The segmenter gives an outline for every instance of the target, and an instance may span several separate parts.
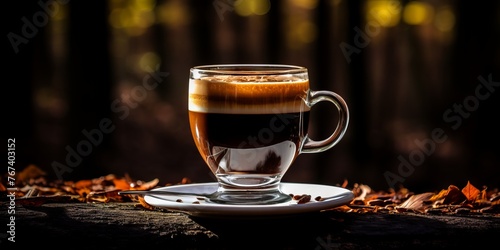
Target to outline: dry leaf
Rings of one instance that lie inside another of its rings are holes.
[[[76,182],[74,186],[75,186],[75,188],[79,189],[86,188],[90,188],[92,185],[92,180],[80,180]]]
[[[433,192],[419,194],[415,194],[406,188],[402,187],[398,190],[390,189],[386,191],[375,191],[368,185],[355,183],[351,189],[355,197],[351,203],[330,209],[350,213],[388,213],[410,211],[424,213],[457,213],[457,210],[462,208],[474,213],[491,213],[496,214],[500,213],[500,192],[498,188],[487,190],[486,186],[481,192],[469,182],[461,191],[458,187],[452,185],[438,193]],[[30,165],[25,170],[20,171],[22,182],[16,182],[16,202],[23,206],[39,206],[46,203],[67,202],[71,201],[78,202],[134,202],[143,208],[153,210],[153,206],[145,202],[143,197],[135,195],[118,195],[118,191],[129,190],[149,190],[158,186],[159,178],[146,182],[139,180],[134,180],[127,175],[120,178],[112,174],[92,179],[72,181],[47,180],[43,172],[34,165]],[[4,178],[0,184],[0,195],[7,191]],[[188,184],[192,181],[186,177],[176,184]],[[349,182],[345,179],[341,186],[346,189]],[[166,187],[174,184],[166,183]]]
[[[448,192],[448,190],[443,190],[445,189],[441,190],[438,194],[433,195],[429,200],[434,202],[440,200],[444,199],[446,196]]]
[[[190,184],[191,182],[191,180],[189,178],[185,177],[181,180],[181,184]]]
[[[488,200],[488,195],[487,190],[486,188],[482,190],[480,195],[480,199],[483,200]]]
[[[422,211],[426,208],[425,207],[424,205],[430,200],[430,198],[435,194],[431,192],[426,192],[428,193],[417,194],[410,197],[404,202],[398,206],[396,206],[396,209],[409,210],[415,210]]]
[[[468,201],[475,201],[480,193],[480,190],[475,187],[468,181],[466,186],[462,189],[462,192],[465,196]]]
[[[100,202],[107,203],[111,201],[116,201],[114,202],[123,201],[122,196],[118,194],[119,190],[113,190],[111,191],[94,191],[89,193],[86,197],[87,202]]]
[[[341,186],[342,188],[346,188],[348,184],[348,180],[346,179],[345,178]]]
[[[136,190],[148,190],[153,188],[157,186],[159,182],[159,179],[157,178],[154,179],[148,182],[137,182],[133,189]]]
[[[116,189],[125,190],[130,189],[131,185],[127,180],[123,179],[113,179],[112,181]]]
[[[29,181],[31,179],[35,179],[41,176],[45,176],[47,174],[46,173],[35,165],[31,164],[25,168],[17,173],[16,182],[18,184],[25,183]]]
[[[141,196],[139,196],[138,199],[139,203],[145,208],[150,210],[154,210],[154,207],[147,203],[143,197]]]
[[[359,199],[365,199],[368,194],[372,192],[372,188],[367,185],[361,184],[362,185],[357,185],[353,188],[352,192],[353,191]]]
[[[450,185],[444,198],[443,204],[447,204],[456,205],[461,203],[468,199],[467,198],[459,189],[459,188],[453,185]]]

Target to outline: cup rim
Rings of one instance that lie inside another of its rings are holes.
[[[191,72],[195,72],[205,74],[216,74],[239,75],[263,75],[290,74],[307,73],[307,68],[302,66],[293,65],[285,64],[210,64],[206,65],[201,65],[195,66],[191,68]]]

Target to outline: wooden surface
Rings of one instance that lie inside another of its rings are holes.
[[[449,248],[469,246],[474,248],[485,247],[495,243],[500,232],[500,217],[496,215],[422,215],[411,213],[398,214],[376,213],[359,214],[335,211],[327,211],[296,216],[257,218],[193,218],[182,213],[163,210],[147,210],[134,203],[52,203],[30,208],[15,207],[15,244],[7,240],[9,218],[7,202],[1,202],[0,218],[3,229],[0,233],[1,249],[20,249],[17,247],[51,247],[55,249],[80,249],[94,247],[109,249],[125,249],[143,247],[153,247],[157,249],[354,249]]]

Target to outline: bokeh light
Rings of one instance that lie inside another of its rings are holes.
[[[268,13],[271,7],[271,4],[269,0],[238,0],[240,1],[235,1],[234,8],[236,13],[241,16],[262,15],[264,15]]]
[[[159,65],[161,61],[161,59],[156,53],[152,52],[147,52],[143,54],[142,54],[139,59],[139,68],[146,72],[153,72],[155,69],[156,71],[156,65]]]
[[[316,8],[318,4],[318,0],[293,0],[290,2],[295,5],[302,8],[311,10]]]
[[[189,15],[189,11],[186,6],[178,1],[169,1],[171,2],[166,2],[159,6],[157,11],[157,15],[158,21],[163,23],[170,27],[181,26],[189,23],[190,16]]]
[[[449,32],[450,31],[454,28],[455,24],[455,15],[453,11],[449,6],[446,6],[439,9],[438,10],[436,14],[434,23],[436,27],[439,31],[445,32]]]
[[[429,4],[424,2],[416,1],[412,1],[405,6],[403,14],[403,18],[406,23],[412,25],[417,25],[428,24],[432,19],[434,11],[434,8]]]
[[[110,1],[112,11],[109,16],[109,22],[112,27],[118,29],[122,29],[129,35],[133,36],[137,36],[143,34],[146,28],[150,27],[155,21],[155,16],[153,11],[157,2],[153,0],[138,1],[140,0],[132,0],[130,1]]]
[[[377,24],[382,27],[391,27],[396,26],[399,22],[401,18],[401,11],[402,7],[399,1],[383,0],[371,0],[366,2],[366,21],[369,23],[373,23]]]

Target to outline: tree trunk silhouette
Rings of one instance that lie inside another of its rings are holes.
[[[351,60],[349,64],[349,71],[350,101],[350,122],[349,126],[352,134],[352,153],[362,157],[353,157],[356,166],[358,166],[360,171],[371,158],[369,144],[367,140],[367,133],[369,124],[367,124],[367,104],[368,96],[367,98],[366,67],[366,52],[363,52],[361,47],[361,52],[356,54],[351,54]],[[356,30],[353,28],[357,27],[362,30],[364,30],[363,7],[364,1],[358,0],[348,1],[348,22],[347,26],[349,32],[348,39],[354,39],[358,35]],[[352,45],[352,40],[348,43]]]
[[[69,72],[67,87],[69,105],[68,114],[69,123],[68,144],[65,149],[69,155],[68,146],[81,157],[81,162],[75,161],[72,167],[73,171],[65,173],[64,178],[70,179],[91,178],[106,173],[99,158],[109,150],[110,144],[111,131],[114,125],[105,122],[112,121],[111,104],[112,77],[109,45],[108,10],[107,1],[88,2],[72,1],[69,5],[69,22],[68,33],[69,53],[68,51]],[[93,141],[83,132],[84,130],[93,136]]]
[[[3,89],[2,91],[4,116],[2,122],[6,127],[3,133],[4,135],[3,142],[6,148],[8,144],[14,144],[13,151],[15,155],[15,161],[13,166],[19,171],[36,158],[33,153],[37,146],[36,141],[33,140],[34,136],[35,123],[34,114],[34,77],[32,72],[36,65],[34,53],[39,41],[43,39],[42,29],[27,29],[23,34],[23,27],[27,27],[27,22],[32,25],[33,15],[37,10],[36,2],[28,3],[17,1],[8,1],[4,7],[6,11],[4,18],[3,32],[4,38],[4,50],[3,54],[4,64]]]
[[[457,6],[456,41],[452,61],[452,88],[449,92],[456,104],[462,105],[469,115],[467,117],[455,115],[456,120],[449,124],[459,127],[449,136],[461,138],[467,150],[462,157],[465,171],[459,171],[472,181],[481,182],[493,186],[499,179],[495,177],[499,174],[498,166],[500,147],[498,143],[500,138],[498,115],[498,108],[500,104],[500,99],[498,95],[500,78],[500,61],[498,57],[500,50],[498,46],[500,42],[500,31],[498,27],[498,18],[500,6],[496,0],[482,4],[469,4],[462,2],[457,2]],[[493,91],[489,92],[479,78],[491,83],[490,87]],[[484,86],[478,93],[489,97],[478,97],[476,90],[480,85]],[[474,103],[474,95],[476,98],[477,107]]]

